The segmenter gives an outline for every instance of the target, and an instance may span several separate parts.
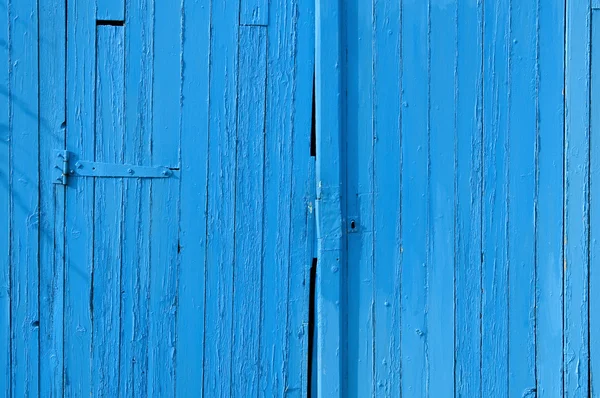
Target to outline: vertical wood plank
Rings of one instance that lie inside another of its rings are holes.
[[[179,273],[179,175],[175,172],[170,178],[152,181],[151,190],[150,283],[149,305],[148,390],[148,396],[175,396],[175,378],[177,291]],[[179,167],[180,142],[181,68],[180,58],[181,12],[180,5],[166,2],[156,2],[154,6],[154,24],[153,92],[152,165],[171,167]]]
[[[12,395],[22,397],[39,394],[39,228],[39,162],[38,55],[38,13],[36,0],[10,1],[9,8],[10,27],[9,36],[10,62],[9,105],[10,153],[10,210],[12,219],[10,229],[11,298],[12,352]]]
[[[564,366],[565,372],[564,397],[588,397],[589,371],[588,367],[589,355],[589,305],[588,300],[589,264],[589,145],[590,53],[591,8],[589,0],[579,1],[568,1],[566,11],[567,24],[566,35],[566,103],[565,159],[564,248],[565,252],[564,267]]]
[[[124,21],[125,17],[125,0],[97,0],[97,5],[96,16],[97,20],[104,21]],[[131,11],[135,12],[134,10]]]
[[[600,142],[598,138],[600,131],[599,126],[600,98],[600,10],[593,10],[591,21],[591,78],[590,113],[590,225],[590,267],[589,300],[590,310],[589,315],[590,337],[590,396],[597,396],[600,389],[598,379],[592,376],[599,373],[600,357],[600,345],[598,341],[600,326],[597,312],[593,309],[598,307],[600,303],[600,274],[598,266],[600,265],[600,243],[598,239],[598,230],[600,219],[598,208],[598,201],[600,197]]]
[[[39,57],[40,155],[40,392],[40,396],[51,397],[62,396],[64,389],[64,364],[63,360],[64,340],[63,332],[64,286],[64,253],[65,187],[54,184],[55,149],[65,149],[66,110],[65,106],[66,96],[66,33],[65,29],[66,17],[66,2],[57,4],[53,1],[39,0],[40,15],[39,26],[40,32]]]
[[[309,328],[308,324],[310,284],[310,268],[316,255],[315,238],[315,157],[311,157],[311,131],[313,126],[312,101],[314,93],[315,21],[315,2],[310,0],[300,1],[296,7],[286,7],[287,1],[281,0],[275,7],[279,10],[285,8],[286,12],[278,12],[274,22],[275,28],[269,32],[269,44],[279,32],[277,26],[288,26],[291,21],[296,42],[286,41],[286,50],[295,54],[293,60],[295,72],[290,90],[292,115],[288,117],[284,107],[276,109],[280,118],[290,118],[288,122],[292,129],[291,192],[289,251],[287,309],[287,320],[284,352],[279,355],[283,362],[285,379],[283,385],[279,386],[279,395],[286,393],[291,397],[306,397],[308,393],[308,368],[309,348],[308,344]],[[283,68],[289,60],[290,55],[283,56],[284,51],[268,44],[269,58],[268,70],[272,70],[276,65],[273,61],[275,54],[281,55],[279,66]],[[273,96],[278,90],[274,85],[267,84]],[[277,102],[268,103],[268,110],[277,107]],[[267,131],[277,125],[270,125],[267,118]],[[263,336],[267,330],[263,325]],[[280,136],[284,136],[283,131],[279,131]],[[273,368],[278,364],[273,361]]]
[[[269,21],[269,0],[241,0],[240,19],[240,25],[259,26],[267,26]]]
[[[176,351],[180,353],[176,358],[176,383],[178,396],[187,396],[202,395],[203,387],[204,344],[213,344],[204,339],[205,293],[207,223],[206,222],[208,167],[209,123],[210,25],[210,5],[203,1],[194,0],[184,2],[182,44],[182,61],[184,66],[182,71],[181,162],[182,167],[180,193],[181,199],[180,252],[179,303],[177,325],[177,342]]]
[[[374,222],[373,226],[374,298],[374,364],[375,397],[400,397],[400,307],[401,293],[400,289],[401,233],[400,172],[401,168],[400,123],[401,102],[400,95],[402,89],[401,82],[401,2],[375,2],[374,7],[373,46],[373,96],[374,162],[373,166],[374,182]]]
[[[65,331],[64,355],[65,369],[65,396],[86,396],[92,393],[91,386],[91,356],[92,340],[91,278],[93,267],[93,213],[94,195],[92,179],[71,178],[66,189],[66,210],[65,259]],[[96,44],[95,1],[68,2],[67,19],[67,150],[85,160],[94,158],[95,102],[96,63],[95,58]]]
[[[538,186],[536,264],[537,307],[536,318],[536,342],[537,396],[541,398],[558,396],[563,396],[563,194],[564,94],[564,56],[565,0],[553,2],[539,2],[539,39],[538,140]]]
[[[317,350],[317,367],[319,375],[317,382],[317,397],[346,397],[350,392],[345,390],[345,337],[343,316],[344,312],[344,271],[339,268],[345,266],[344,239],[342,212],[344,201],[342,190],[343,173],[342,154],[342,96],[343,92],[341,71],[339,66],[342,60],[341,11],[339,2],[316,2],[315,19],[315,55],[316,67],[315,82],[316,104],[316,166],[317,196],[316,204],[318,259],[318,266],[316,278],[316,286]]]
[[[428,185],[429,169],[429,97],[428,86],[430,74],[428,61],[429,53],[429,27],[428,2],[404,2],[402,10],[402,83],[401,140],[402,156],[401,185],[402,225],[401,311],[402,395],[407,396],[425,396],[428,389],[429,380],[427,379],[429,358],[426,299],[427,295],[428,249],[430,238],[427,227],[429,218],[429,189]]]
[[[10,147],[9,112],[10,108],[9,93],[10,70],[9,39],[9,23],[8,0],[0,0],[0,21],[5,21],[0,30],[0,104],[2,104],[0,114],[0,240],[2,248],[0,254],[0,345],[6,348],[0,355],[0,391],[4,391],[7,396],[11,391],[11,323],[10,310],[11,306],[10,277],[10,220],[11,216],[10,207]]]
[[[119,371],[121,316],[120,312],[122,251],[123,189],[123,180],[119,178],[96,178],[95,182],[94,225],[94,262],[92,304],[93,312],[92,341],[92,390],[94,396],[117,396],[119,385]],[[96,97],[95,161],[123,165],[124,129],[124,81],[124,51],[123,28],[112,26],[98,26],[96,40],[97,44]]]
[[[264,172],[265,128],[266,54],[266,29],[262,27],[240,27],[239,40],[239,75],[238,98],[235,196],[235,248],[233,290],[232,374],[231,396],[258,396],[259,372],[261,298],[263,291],[262,283],[263,255]],[[272,294],[270,290],[264,294]]]
[[[121,285],[122,294],[121,303],[120,396],[147,396],[148,346],[149,288],[150,274],[150,213],[151,199],[150,194],[151,180],[127,179],[124,184],[124,208],[123,213],[124,225],[122,235],[123,243]],[[151,159],[153,55],[153,0],[128,0],[124,34],[125,48],[125,135],[124,160],[126,164],[151,165]]]
[[[205,341],[212,343],[205,345],[204,370],[204,395],[218,397],[231,395],[232,372],[231,365],[232,303],[234,247],[234,220],[236,141],[238,50],[238,26],[239,1],[234,1],[212,3],[211,65],[210,78],[210,116],[209,133],[211,138],[209,148],[208,213],[206,293]]]
[[[478,2],[474,8],[469,1],[457,0],[457,60],[455,73],[456,95],[456,231],[455,239],[456,254],[455,286],[455,395],[462,397],[481,397],[481,331],[482,219],[482,187],[483,87],[483,1]]]
[[[484,67],[483,78],[484,95],[483,182],[483,223],[482,320],[482,357],[481,361],[482,389],[482,396],[506,396],[508,392],[508,287],[507,230],[508,219],[507,208],[508,181],[507,176],[509,113],[510,94],[508,85],[510,81],[509,73],[510,63],[510,0],[489,0],[484,2]]]
[[[374,349],[373,284],[374,272],[373,249],[373,147],[374,143],[373,118],[373,7],[369,1],[354,0],[345,3],[345,34],[346,40],[345,63],[345,95],[349,106],[346,116],[344,151],[347,160],[346,167],[346,183],[347,253],[347,297],[349,309],[347,313],[348,389],[349,398],[374,395]]]
[[[429,229],[428,266],[427,329],[429,352],[429,395],[437,397],[454,397],[454,354],[455,266],[456,262],[455,249],[455,175],[456,161],[455,154],[456,120],[455,87],[457,28],[456,2],[442,2],[431,1],[429,9],[430,17],[430,34],[429,131],[430,137],[429,148],[430,154],[429,163]]]
[[[538,7],[537,0],[526,0],[511,8],[510,22],[509,101],[505,105],[509,111],[509,132],[507,153],[508,165],[508,196],[507,200],[508,234],[508,287],[509,291],[508,324],[509,349],[508,376],[509,396],[519,396],[536,390],[535,363],[535,270],[536,186],[537,180],[536,169],[538,89],[537,84],[537,59]]]

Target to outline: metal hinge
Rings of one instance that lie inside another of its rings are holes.
[[[67,181],[67,177],[86,177],[109,178],[167,178],[173,175],[173,170],[167,167],[161,166],[143,166],[94,162],[77,160],[72,164],[72,158],[66,150],[56,150],[55,152],[54,183],[59,184],[66,185]]]

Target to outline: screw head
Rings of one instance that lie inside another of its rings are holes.
[[[171,171],[169,170],[163,170],[162,173],[163,176],[169,176],[171,173]]]
[[[132,175],[134,174],[134,170],[130,168],[127,170],[128,174]]]
[[[79,162],[77,162],[75,166],[79,169],[83,168],[83,165]]]

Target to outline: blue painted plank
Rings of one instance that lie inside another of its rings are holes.
[[[376,323],[374,330],[374,397],[400,397],[400,368],[401,364],[400,347],[400,287],[401,271],[400,267],[401,253],[401,198],[399,169],[401,170],[400,124],[401,100],[401,71],[399,67],[401,60],[401,7],[399,2],[376,2],[374,9],[373,87],[373,106],[374,162],[373,166],[374,182],[374,197],[373,201],[374,213],[373,235],[374,245],[373,251],[374,273],[373,277],[374,305],[373,315]]]
[[[148,343],[148,310],[150,246],[150,211],[151,201],[150,192],[151,180],[143,180],[127,179],[124,184],[123,225],[122,238],[124,242],[122,256],[121,287],[122,291],[121,304],[120,390],[120,396],[147,396]],[[125,127],[124,162],[130,164],[151,165],[152,88],[153,32],[153,0],[131,0],[128,4],[128,11],[126,16],[125,47],[125,105],[124,113]]]
[[[266,51],[266,29],[262,27],[243,27],[239,31],[239,74],[238,97],[235,196],[235,246],[233,290],[232,374],[231,396],[258,396],[260,353],[260,319],[262,315],[262,294],[271,295],[272,291],[263,291],[263,238],[265,131]],[[263,316],[273,316],[270,312]]]
[[[538,123],[538,171],[537,220],[536,273],[537,281],[536,344],[537,396],[541,398],[559,396],[563,394],[563,199],[564,92],[564,0],[553,2],[540,2],[539,19]]]
[[[317,186],[316,213],[317,221],[318,265],[316,280],[317,357],[316,361],[319,371],[316,394],[320,397],[347,397],[350,392],[344,389],[345,380],[343,330],[343,272],[340,268],[345,262],[342,210],[344,203],[342,192],[343,167],[341,154],[342,130],[342,79],[340,67],[342,56],[341,11],[339,2],[317,2],[315,6],[315,62],[316,67],[315,82],[316,106],[316,176]]]
[[[0,391],[4,391],[5,395],[9,395],[11,390],[11,324],[10,310],[11,306],[10,293],[10,197],[10,165],[9,160],[10,154],[9,107],[9,81],[10,77],[9,58],[9,42],[8,29],[9,23],[8,0],[0,0],[0,20],[5,28],[0,29],[0,101],[1,105],[0,118],[0,240],[1,244],[0,261],[0,345],[7,348],[0,355]]]
[[[122,330],[121,334],[120,383],[120,391],[122,395],[147,395],[148,343],[148,311],[150,244],[150,180],[130,180],[125,183],[125,202],[131,206],[125,206],[123,238],[124,242],[135,242],[135,247],[127,244],[123,253],[121,283],[123,292],[121,304]],[[124,159],[126,163],[150,165],[152,112],[152,43],[153,21],[152,14],[153,2],[148,0],[140,0],[131,3],[126,21],[129,30],[140,34],[125,34],[125,70],[126,98]]]
[[[212,343],[205,345],[204,362],[204,396],[231,396],[232,370],[231,338],[232,330],[232,303],[234,247],[235,164],[237,108],[236,110],[238,53],[238,24],[239,2],[214,2],[212,6],[212,19],[210,85],[209,157],[207,251],[205,334],[205,341]]]
[[[11,302],[12,350],[12,395],[21,397],[39,394],[39,279],[39,229],[39,163],[38,152],[39,148],[38,67],[38,13],[36,0],[10,1],[9,8],[9,18],[11,22],[9,28],[10,73],[9,92],[10,166],[9,172],[11,221],[10,228]]]
[[[429,220],[429,111],[429,62],[429,19],[427,2],[413,2],[403,4],[402,13],[402,79],[401,146],[402,150],[401,193],[402,220],[401,231],[402,240],[401,253],[401,339],[402,371],[401,386],[403,396],[425,396],[428,386],[427,374],[429,360],[426,299],[427,295],[428,250],[429,236],[427,225]]]
[[[593,10],[600,9],[600,0],[591,0],[591,6]]]
[[[148,350],[148,396],[175,396],[176,323],[177,305],[179,233],[179,177],[176,172],[171,179],[152,180],[151,193],[150,272]],[[153,104],[152,137],[152,165],[162,165],[170,167],[179,167],[180,140],[181,63],[180,46],[181,11],[180,5],[175,6],[171,3],[156,2],[154,6],[154,44]]]
[[[93,268],[93,183],[92,179],[69,179],[66,191],[66,223],[67,227],[65,237],[65,296],[64,333],[65,395],[69,397],[87,395],[91,394],[91,385],[92,311],[90,304],[92,266]],[[95,52],[96,48],[95,1],[80,3],[69,2],[67,12],[69,20],[67,27],[67,150],[83,159],[94,159],[95,97],[96,72]]]
[[[466,1],[458,1],[457,10],[459,17],[457,23],[457,57],[455,74],[456,88],[456,169],[455,282],[455,395],[462,397],[481,397],[481,332],[482,214],[482,187],[483,87],[483,59],[482,55],[483,5],[480,1],[475,8]]]
[[[373,75],[372,71],[373,55],[373,15],[372,4],[360,0],[346,1],[345,8],[346,15],[344,21],[346,42],[344,72],[349,77],[345,79],[345,90],[348,109],[346,116],[344,151],[346,159],[346,175],[345,184],[347,236],[347,336],[348,398],[374,396],[374,338],[373,295],[374,291],[373,230],[373,170],[374,164],[373,147],[374,143],[373,120]],[[354,221],[355,229],[350,225]]]
[[[275,11],[285,9],[285,12],[277,12],[269,32],[269,42],[272,43],[279,30],[292,24],[296,42],[289,40],[281,50],[272,45],[268,45],[269,57],[268,71],[272,72],[276,64],[285,69],[291,55],[279,57],[283,53],[295,48],[294,65],[295,73],[292,85],[287,87],[290,92],[292,115],[290,117],[283,107],[279,108],[276,102],[267,103],[267,111],[276,107],[280,120],[287,120],[292,129],[291,148],[292,153],[291,166],[291,212],[290,227],[288,284],[286,337],[284,350],[279,356],[283,362],[285,378],[278,395],[286,394],[290,397],[306,397],[310,387],[308,381],[308,343],[309,327],[308,323],[310,291],[310,268],[316,255],[315,234],[315,159],[310,153],[313,110],[311,106],[314,92],[315,18],[315,1],[301,1],[297,10],[286,6],[286,0],[281,0],[273,6]],[[273,96],[280,90],[274,85],[267,85]],[[267,132],[272,128],[267,118]],[[281,63],[273,62],[277,56]],[[278,134],[284,138],[283,129]],[[278,365],[277,361],[273,361],[273,367]],[[313,365],[317,355],[313,355]],[[265,337],[266,327],[262,329]]]
[[[202,0],[185,1],[183,10],[182,87],[181,122],[181,170],[180,271],[178,293],[177,339],[176,352],[182,353],[176,357],[176,390],[178,396],[187,396],[202,395],[203,389],[204,344],[211,344],[204,339],[205,293],[207,222],[207,201],[209,126],[209,82],[210,38],[210,5]]]
[[[97,20],[104,21],[124,21],[125,17],[125,0],[97,0],[97,5],[96,16]],[[130,8],[130,11],[134,12],[136,11]]]
[[[261,26],[267,26],[269,21],[269,0],[241,0],[240,9],[240,25]]]
[[[589,271],[589,144],[590,54],[591,9],[589,0],[577,2],[568,2],[566,9],[566,68],[565,91],[566,95],[565,148],[565,159],[564,256],[564,373],[564,397],[587,397],[589,393],[589,331],[588,327],[589,305],[588,299]]]
[[[270,4],[273,18],[267,30],[268,72],[266,94],[266,127],[264,186],[264,213],[263,240],[262,313],[260,329],[260,376],[258,389],[261,395],[301,397],[306,393],[308,298],[308,268],[312,262],[311,245],[308,223],[314,213],[309,213],[309,201],[314,199],[314,174],[310,180],[310,165],[314,166],[314,158],[310,157],[310,137],[311,115],[312,87],[314,52],[314,22],[310,23],[311,15],[314,21],[314,2],[299,4],[300,10],[288,6],[287,0],[278,0]]]
[[[455,252],[455,209],[456,135],[463,133],[456,130],[456,87],[457,21],[456,7],[451,2],[443,3],[430,1],[430,34],[429,131],[429,149],[430,153],[429,178],[428,272],[427,281],[428,294],[427,301],[427,336],[429,368],[428,373],[430,397],[454,397],[454,331],[455,289],[454,280],[456,259]]]
[[[482,238],[483,242],[482,299],[482,333],[481,354],[482,396],[506,396],[508,392],[508,313],[509,307],[508,288],[507,225],[509,221],[507,212],[508,176],[507,154],[509,122],[509,94],[510,36],[510,5],[508,0],[490,0],[484,2],[484,41],[483,102],[484,106],[483,165],[483,223]]]
[[[122,260],[123,180],[119,178],[95,178],[94,197],[94,260],[92,302],[93,313],[92,336],[92,394],[99,396],[118,396],[119,380],[120,324],[121,270]],[[123,28],[113,26],[98,26],[96,41],[97,49],[96,92],[95,161],[118,164],[123,164],[124,131],[124,103],[124,51]]]
[[[598,43],[600,43],[600,10],[593,10],[591,22],[591,63],[590,88],[591,92],[590,97],[590,183],[590,220],[589,224],[590,232],[590,262],[589,303],[590,309],[589,316],[590,362],[589,366],[590,376],[590,396],[597,396],[600,389],[599,382],[593,375],[599,373],[600,357],[600,346],[598,342],[600,327],[598,313],[594,310],[600,303],[600,275],[598,266],[600,265],[600,243],[598,239],[598,229],[600,222],[598,203],[600,196],[600,148],[598,118],[600,110],[600,54]]]
[[[64,288],[64,223],[65,187],[54,184],[52,173],[55,160],[54,150],[65,148],[66,94],[65,90],[66,56],[66,33],[65,29],[66,3],[57,3],[53,1],[39,0],[40,17],[39,21],[40,37],[45,38],[39,42],[39,60],[40,148],[40,293],[40,396],[51,397],[62,396],[64,390],[63,331]]]
[[[510,96],[507,105],[509,112],[508,163],[508,267],[509,305],[508,309],[509,325],[508,333],[509,359],[508,367],[509,371],[509,396],[526,396],[536,391],[535,362],[535,281],[536,177],[536,153],[538,108],[537,103],[538,56],[537,50],[538,0],[526,0],[511,9],[510,82]]]

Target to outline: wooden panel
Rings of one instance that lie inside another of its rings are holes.
[[[117,366],[120,349],[121,316],[120,311],[122,254],[124,249],[122,237],[123,203],[123,180],[119,178],[99,178],[95,180],[94,199],[94,260],[92,302],[93,314],[92,334],[93,338],[92,353],[92,391],[95,396],[118,396],[119,380],[119,366]],[[118,164],[123,164],[124,130],[123,110],[124,106],[124,50],[123,31],[122,27],[106,26],[97,26],[97,45],[95,149],[95,161]]]
[[[600,198],[600,142],[599,138],[600,92],[600,10],[593,10],[591,22],[592,26],[591,39],[591,66],[590,125],[590,223],[590,267],[589,300],[590,310],[589,314],[590,348],[590,386],[592,394],[600,388],[598,380],[592,376],[598,373],[600,364],[600,347],[599,340],[600,325],[598,313],[594,309],[600,305],[600,273],[599,269],[600,263],[600,246],[598,229],[600,225],[600,213],[598,205]]]
[[[401,33],[401,7],[399,2],[377,2],[374,11],[373,85],[373,127],[374,151],[373,171],[374,177],[373,220],[373,259],[374,263],[373,288],[373,315],[376,322],[374,329],[374,389],[377,396],[400,396],[400,307],[401,293],[400,289],[401,231],[400,175],[401,163],[400,131],[401,91],[401,51],[400,47]]]
[[[179,234],[179,177],[176,172],[172,178],[152,181],[151,192],[150,272],[148,350],[148,396],[175,396],[175,358],[173,354],[176,347],[176,323],[177,301]],[[153,59],[154,70],[153,85],[152,155],[151,160],[153,166],[179,167],[180,134],[181,66],[180,61],[181,9],[171,3],[163,2],[156,2],[154,8],[154,51],[156,55]]]
[[[182,76],[181,129],[181,174],[180,269],[178,299],[177,334],[176,352],[182,353],[176,356],[176,376],[177,394],[181,396],[193,396],[202,395],[204,370],[204,346],[207,342],[204,337],[205,299],[207,264],[206,260],[207,240],[207,193],[208,171],[209,119],[210,104],[209,99],[210,35],[210,7],[205,5],[206,1],[186,1],[184,5],[182,61],[185,65]]]
[[[343,251],[342,194],[343,169],[341,148],[342,136],[342,105],[341,98],[343,91],[341,72],[339,66],[342,54],[341,27],[341,15],[340,4],[336,2],[318,2],[315,11],[315,61],[316,68],[315,79],[316,107],[316,180],[317,190],[316,209],[317,225],[318,265],[316,277],[316,294],[317,350],[316,364],[319,370],[316,395],[320,397],[346,397],[351,392],[345,390],[345,367],[343,363],[345,356],[342,351],[346,346],[342,339],[345,333],[343,329],[345,322],[343,318],[344,288],[342,284],[344,272],[340,267],[345,264],[345,255]]]
[[[267,26],[269,21],[269,0],[241,0],[240,9],[240,25],[263,26]]]
[[[122,234],[123,244],[121,282],[121,326],[120,369],[120,396],[147,396],[148,350],[152,346],[148,340],[149,311],[150,251],[150,207],[152,202],[150,194],[151,180],[125,179],[124,189],[123,229]],[[125,24],[125,69],[124,146],[123,150],[124,162],[128,164],[150,165],[152,124],[153,36],[154,26],[152,14],[153,0],[133,0],[128,3],[129,7]]]
[[[476,8],[462,1],[458,5],[459,17],[457,23],[457,52],[455,83],[457,88],[456,100],[456,172],[455,277],[455,396],[474,397],[481,397],[481,331],[482,220],[482,196],[483,160],[482,156],[483,120],[483,41],[483,5],[481,1]]]
[[[347,302],[352,311],[347,312],[348,381],[347,392],[349,398],[370,396],[374,396],[374,353],[373,340],[375,320],[372,315],[374,287],[373,280],[374,269],[373,248],[373,168],[374,164],[373,149],[374,142],[373,121],[373,96],[372,77],[373,47],[371,38],[372,32],[372,4],[359,0],[346,2],[345,10],[347,14],[345,21],[346,42],[345,57],[347,64],[345,71],[349,78],[344,82],[347,101],[353,105],[352,112],[347,112],[343,148],[346,159],[346,177],[345,182],[347,246]]]
[[[508,152],[509,106],[510,96],[509,92],[510,38],[510,5],[508,0],[489,0],[484,3],[484,35],[483,50],[484,54],[483,89],[484,118],[483,123],[483,211],[482,243],[483,253],[482,288],[482,353],[481,366],[482,384],[481,391],[482,396],[508,396],[508,297],[507,236]]]
[[[207,250],[205,340],[210,343],[205,346],[204,396],[231,396],[232,376],[231,371],[232,359],[231,347],[232,323],[232,303],[234,247],[235,178],[236,151],[236,125],[237,115],[236,102],[238,81],[237,77],[238,57],[238,24],[239,2],[214,2],[212,9],[211,62],[210,87],[210,115],[209,128],[210,136],[209,153]]]
[[[425,396],[427,389],[428,358],[427,345],[428,336],[426,328],[427,316],[426,310],[428,257],[429,183],[429,143],[428,129],[429,116],[428,82],[429,76],[428,51],[429,33],[428,6],[426,2],[412,2],[403,5],[402,14],[402,75],[401,146],[402,150],[401,191],[402,222],[401,227],[402,240],[401,277],[401,336],[402,370],[401,387],[403,396]]]
[[[455,253],[455,171],[456,105],[455,101],[456,91],[455,70],[449,66],[456,62],[457,20],[455,8],[431,4],[429,28],[433,32],[430,36],[429,83],[429,177],[428,185],[429,204],[428,229],[427,310],[427,325],[428,365],[429,395],[437,397],[454,397],[454,302],[455,298],[454,279],[456,259]]]
[[[64,351],[65,381],[65,396],[82,396],[91,394],[92,309],[90,303],[93,263],[93,210],[94,200],[92,179],[71,179],[67,182],[66,193],[65,278]],[[95,1],[76,3],[68,2],[67,48],[67,150],[83,159],[94,159],[94,150],[96,63],[95,58],[96,44]]]
[[[537,378],[537,394],[540,398],[557,396],[562,396],[563,384],[563,191],[564,98],[564,0],[548,3],[540,2],[539,15],[539,39],[538,140],[537,150],[538,156],[538,167],[536,263],[537,288],[536,337],[537,356],[536,360]]]
[[[97,11],[96,9],[97,16],[97,20],[102,21],[124,21],[125,17],[125,9],[124,0],[97,0]],[[136,12],[136,10],[130,8],[130,12]]]
[[[565,302],[564,315],[564,397],[587,397],[589,393],[589,371],[588,367],[589,355],[589,304],[588,299],[589,267],[589,142],[590,56],[590,31],[591,16],[590,1],[567,2],[566,78],[565,83],[566,100],[565,162],[564,253],[564,298]]]
[[[8,396],[11,390],[11,329],[10,268],[10,197],[11,193],[10,186],[10,139],[9,112],[10,108],[9,89],[10,74],[9,61],[9,42],[8,29],[3,27],[0,31],[0,143],[0,280],[0,345],[7,348],[0,355],[0,391],[5,391]],[[0,22],[4,27],[9,27],[8,0],[0,0]]]
[[[11,308],[12,341],[10,346],[12,358],[12,396],[28,396],[39,392],[39,282],[38,278],[39,272],[39,173],[39,141],[38,122],[39,118],[38,97],[38,6],[36,0],[10,1],[9,8],[10,27],[9,32],[10,66],[9,95],[10,163],[9,173],[11,222],[10,226]]]
[[[55,149],[65,148],[66,110],[66,81],[66,33],[65,28],[66,2],[57,3],[51,0],[39,0],[40,15],[39,26],[41,40],[39,44],[39,92],[40,120],[39,124],[40,140],[40,290],[40,396],[62,396],[64,389],[63,333],[64,297],[64,251],[65,187],[54,184]]]

